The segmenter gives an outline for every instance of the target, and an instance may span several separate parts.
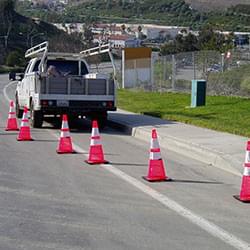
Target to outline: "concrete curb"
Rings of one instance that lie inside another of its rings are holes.
[[[189,141],[179,140],[181,139],[168,135],[164,135],[158,134],[160,145],[167,150],[175,152],[179,154],[202,162],[216,168],[223,170],[232,174],[241,177],[242,175],[237,168],[237,166],[241,166],[244,164],[231,156],[231,155],[220,152],[206,148],[199,144],[195,144]],[[123,131],[123,132],[141,140],[148,142],[151,135],[151,129],[154,128],[150,126],[142,127],[134,127],[128,124],[123,123],[110,119],[109,124],[110,126]]]

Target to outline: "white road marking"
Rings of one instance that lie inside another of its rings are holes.
[[[213,236],[220,239],[225,243],[239,250],[250,250],[250,244],[228,232],[223,229],[215,224],[198,215],[171,199],[150,187],[146,185],[142,182],[109,164],[101,164],[100,166],[104,168],[108,171],[135,187],[139,190],[151,197],[169,209],[170,209],[199,227]],[[89,153],[79,146],[73,143],[73,148],[78,152],[85,153]],[[7,100],[10,100],[6,92],[7,87],[11,85],[12,82],[5,86],[4,91],[4,95]],[[59,133],[57,133],[48,129],[48,130],[54,137],[59,138]]]
[[[250,244],[231,234],[213,223],[194,213],[188,209],[182,206],[173,200],[155,190],[134,178],[128,175],[122,171],[116,168],[111,165],[104,165],[103,163],[102,167],[114,174],[118,177],[122,179],[159,202],[168,208],[180,215],[209,233],[211,235],[236,248],[240,250],[246,250],[250,249]]]
[[[7,88],[13,84],[17,82],[15,81],[11,81],[13,82],[10,82],[4,87],[3,92],[5,98],[9,103],[11,100],[8,95],[7,92]]]

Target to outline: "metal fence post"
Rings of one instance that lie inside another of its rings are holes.
[[[221,71],[224,72],[224,68],[225,64],[224,58],[225,54],[223,52],[221,55],[221,67],[222,67]]]
[[[194,81],[196,78],[196,71],[195,58],[195,52],[192,52],[193,66],[193,70],[194,76],[193,74]]]
[[[166,74],[167,70],[166,69],[166,56],[163,57],[164,62],[163,66],[164,64],[163,69],[163,80],[165,81],[167,79]]]
[[[134,61],[134,65],[135,79],[136,79],[135,84],[136,86],[134,87],[138,87],[138,77],[137,66],[136,59],[132,60]]]
[[[176,74],[176,68],[175,55],[172,55],[172,90],[175,90],[175,86]]]

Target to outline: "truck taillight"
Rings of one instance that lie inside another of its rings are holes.
[[[41,102],[41,106],[48,106],[48,101],[46,100],[42,100]]]
[[[110,100],[107,104],[108,107],[113,107],[113,102],[111,101]]]

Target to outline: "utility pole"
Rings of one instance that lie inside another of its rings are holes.
[[[0,36],[0,37],[4,38],[4,47],[7,48],[8,44],[8,36]]]

